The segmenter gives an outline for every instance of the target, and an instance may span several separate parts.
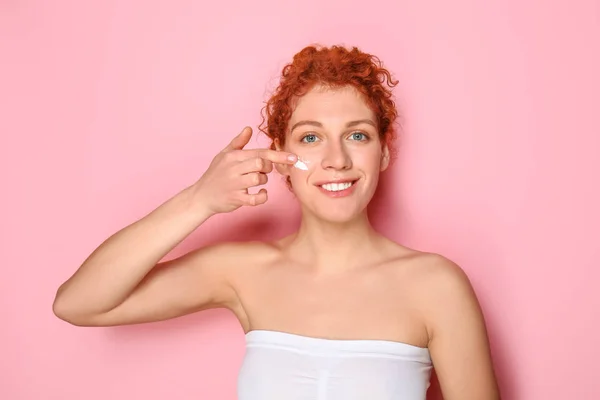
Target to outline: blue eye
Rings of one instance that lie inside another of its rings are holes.
[[[353,132],[351,136],[353,140],[359,140],[357,141],[366,140],[367,138],[365,134],[361,132]]]
[[[312,143],[316,141],[317,139],[316,135],[312,134],[307,134],[309,135],[304,136],[301,141],[303,142]]]

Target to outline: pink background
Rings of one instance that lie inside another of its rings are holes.
[[[51,306],[56,289],[105,237],[143,215],[200,176],[214,154],[247,124],[256,128],[264,96],[282,67],[297,50],[312,42],[354,44],[380,56],[401,82],[396,92],[407,122],[398,161],[385,177],[385,187],[374,206],[374,221],[385,234],[416,248],[443,253],[463,266],[471,278],[487,317],[496,366],[505,400],[600,399],[599,243],[600,165],[600,92],[600,6],[598,1],[337,1],[305,0],[297,4],[269,0],[226,2],[154,1],[55,2],[9,0],[0,2],[0,129],[2,133],[1,260],[0,399],[36,399],[235,399],[235,377],[243,355],[243,333],[229,312],[211,311],[163,323],[129,327],[88,329],[71,327],[53,316]],[[270,204],[212,219],[169,256],[175,256],[198,245],[225,238],[272,237],[292,230],[298,214],[283,210],[295,203],[279,179],[272,179]]]

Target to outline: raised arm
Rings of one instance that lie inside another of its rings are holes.
[[[235,306],[236,298],[228,278],[235,263],[229,262],[239,245],[223,244],[202,248],[167,262],[160,262],[173,248],[215,213],[231,212],[244,205],[255,206],[268,201],[265,188],[254,194],[248,193],[248,188],[265,184],[274,163],[293,164],[296,158],[286,153],[266,149],[243,150],[253,131],[246,127],[212,162],[209,168],[196,183],[183,190],[144,217],[110,236],[91,254],[71,277],[59,287],[52,307],[56,316],[74,325],[87,326],[117,325],[164,320],[206,308]]]

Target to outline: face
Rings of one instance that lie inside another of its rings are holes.
[[[279,170],[290,177],[293,190],[305,210],[322,219],[338,222],[348,221],[364,212],[376,189],[379,179],[380,172],[387,168],[389,161],[389,151],[379,138],[375,115],[367,105],[359,92],[350,86],[338,89],[325,88],[317,86],[298,100],[289,123],[283,150],[294,153],[307,164],[307,171],[291,167]]]

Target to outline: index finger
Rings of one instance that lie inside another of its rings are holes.
[[[273,162],[273,163],[293,165],[298,159],[296,155],[292,153],[282,151],[267,149],[261,149],[259,150],[255,150],[254,156]]]

